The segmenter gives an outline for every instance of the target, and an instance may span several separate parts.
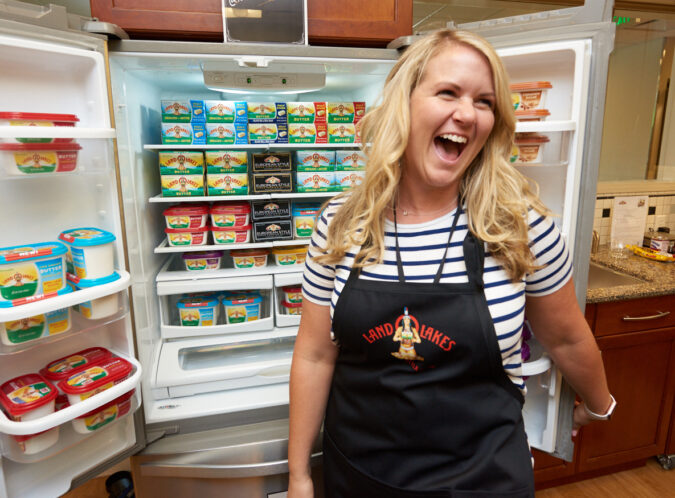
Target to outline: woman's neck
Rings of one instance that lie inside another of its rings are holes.
[[[420,223],[435,219],[454,210],[457,204],[457,194],[446,191],[440,191],[416,192],[415,190],[405,189],[402,185],[394,201],[398,220],[402,223]]]

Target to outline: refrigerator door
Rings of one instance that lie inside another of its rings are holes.
[[[80,402],[74,401],[54,413],[30,420],[15,421],[0,412],[0,497],[35,497],[58,496],[68,491],[74,483],[84,481],[141,449],[144,444],[143,423],[135,417],[140,416],[142,367],[136,359],[128,292],[131,277],[127,271],[123,224],[118,191],[113,140],[116,134],[109,110],[106,47],[103,39],[69,30],[66,22],[61,29],[17,22],[20,12],[18,2],[0,2],[0,63],[3,68],[0,89],[3,99],[2,111],[32,113],[75,114],[79,120],[74,127],[27,126],[21,124],[0,126],[0,142],[9,143],[38,140],[72,142],[76,152],[65,172],[61,161],[54,172],[29,173],[13,167],[11,155],[5,150],[0,175],[0,210],[3,214],[3,247],[33,244],[57,240],[60,232],[77,227],[97,227],[114,234],[112,254],[113,267],[119,277],[93,287],[10,307],[0,307],[0,323],[13,322],[31,323],[31,319],[64,309],[66,329],[51,329],[30,341],[4,341],[0,346],[0,383],[21,375],[37,372],[52,361],[95,346],[103,347],[128,361],[132,367],[127,379]],[[43,432],[54,437],[30,449],[23,436]],[[36,161],[43,159],[36,151],[31,157]],[[79,304],[79,312],[70,308]]]

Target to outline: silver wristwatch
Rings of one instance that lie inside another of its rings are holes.
[[[591,411],[584,402],[584,408],[586,413],[591,419],[596,420],[609,420],[617,404],[615,398],[610,394],[611,399],[611,403],[608,409],[605,414],[598,414]]]

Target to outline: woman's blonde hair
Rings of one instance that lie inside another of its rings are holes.
[[[454,44],[461,44],[473,48],[483,55],[491,67],[496,98],[493,128],[483,148],[464,173],[460,183],[461,202],[466,205],[469,229],[475,235],[488,244],[488,249],[504,268],[512,280],[518,280],[536,267],[528,243],[527,211],[530,207],[543,214],[549,213],[530,187],[529,181],[509,163],[507,158],[511,151],[515,128],[515,119],[512,107],[507,74],[498,55],[489,43],[481,37],[470,32],[444,29],[432,33],[416,41],[404,52],[387,77],[379,104],[370,109],[359,124],[363,148],[368,158],[365,178],[362,184],[344,196],[345,200],[331,220],[328,230],[326,251],[314,259],[323,264],[335,264],[344,258],[346,252],[354,246],[360,247],[355,259],[355,267],[362,267],[382,262],[384,254],[384,226],[387,209],[391,208],[396,197],[402,170],[401,162],[408,143],[410,124],[410,94],[422,81],[427,63],[442,50]]]

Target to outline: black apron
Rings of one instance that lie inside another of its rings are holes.
[[[532,466],[522,418],[523,395],[505,374],[493,324],[483,290],[483,244],[469,232],[462,244],[469,283],[439,284],[448,248],[460,214],[457,208],[447,246],[434,283],[411,283],[405,281],[397,236],[396,247],[398,283],[358,279],[358,270],[352,270],[334,310],[333,331],[339,347],[324,424],[324,477],[326,496],[336,498],[488,497],[533,497],[534,493]]]

